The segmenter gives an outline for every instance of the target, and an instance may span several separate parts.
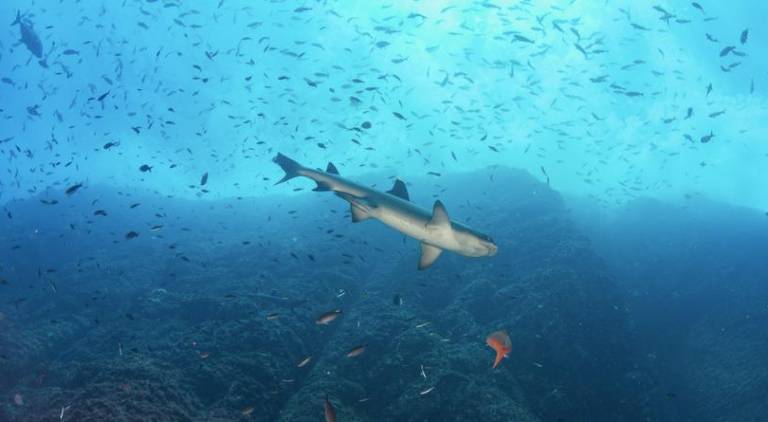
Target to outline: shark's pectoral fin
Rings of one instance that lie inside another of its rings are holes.
[[[442,252],[442,249],[432,245],[422,242],[421,245],[421,254],[418,266],[418,270],[423,270],[427,268],[432,265]]]
[[[355,205],[354,203],[350,203],[350,209],[353,223],[355,223],[371,218],[371,215],[367,211],[360,207]]]
[[[440,227],[444,226],[451,227],[450,219],[444,206],[441,201],[437,200],[434,204],[433,209],[433,213],[428,225]]]

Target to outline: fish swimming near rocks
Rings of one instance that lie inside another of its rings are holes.
[[[506,331],[500,330],[502,331],[497,331],[489,335],[486,340],[487,345],[494,349],[496,351],[496,355],[493,368],[497,368],[503,358],[507,357],[512,348],[510,338]]]
[[[421,245],[421,254],[418,265],[418,270],[423,270],[431,266],[444,250],[452,251],[464,256],[473,257],[494,256],[497,252],[497,246],[490,237],[459,223],[451,221],[445,207],[441,201],[436,201],[431,212],[415,205],[410,200],[405,183],[398,179],[391,190],[383,192],[366,187],[348,180],[340,175],[336,167],[330,162],[325,171],[310,169],[280,153],[272,160],[286,172],[276,185],[301,175],[318,183],[314,191],[331,191],[349,203],[353,223],[373,218],[402,233],[420,241]]]
[[[324,409],[325,421],[328,422],[336,422],[336,411],[332,404],[329,400],[327,393],[324,400]]]
[[[11,24],[11,26],[18,24],[20,27],[20,31],[21,37],[20,42],[24,44],[33,55],[41,59],[43,58],[43,48],[42,43],[31,22],[27,19],[22,17],[20,11],[17,11],[16,19]]]

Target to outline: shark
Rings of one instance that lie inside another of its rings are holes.
[[[424,270],[430,267],[445,250],[469,257],[481,257],[492,256],[497,253],[497,246],[491,237],[450,219],[445,206],[440,200],[436,200],[431,211],[418,206],[411,202],[405,183],[401,179],[396,179],[392,188],[384,192],[358,184],[341,176],[335,165],[329,162],[325,171],[308,168],[279,152],[272,161],[279,165],[285,173],[276,185],[297,177],[307,177],[318,185],[312,190],[320,192],[332,192],[350,204],[351,219],[353,223],[375,219],[395,230],[420,242],[420,256],[417,270]]]

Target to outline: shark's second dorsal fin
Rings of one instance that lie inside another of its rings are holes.
[[[339,172],[335,166],[332,162],[329,162],[326,169],[326,172],[332,174],[339,175]]]
[[[435,226],[446,226],[450,227],[450,219],[444,206],[441,201],[437,200],[434,204],[433,209],[433,213],[431,218],[428,224]]]
[[[388,190],[387,193],[405,200],[409,202],[409,195],[405,184],[401,179],[396,179],[392,189]]]

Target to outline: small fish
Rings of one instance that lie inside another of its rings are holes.
[[[700,138],[700,142],[703,143],[707,143],[711,141],[715,135],[714,136],[713,132],[710,132],[710,134],[703,136]]]
[[[403,304],[403,299],[399,293],[396,293],[393,298],[393,301],[392,301],[395,306],[402,306]]]
[[[433,391],[436,388],[433,386],[419,392],[421,393],[418,393],[422,396],[426,395]]]
[[[14,396],[14,403],[18,406],[23,406],[24,404],[23,397],[21,394],[17,393]]]
[[[110,148],[119,146],[120,144],[120,142],[108,142],[102,146],[104,150],[109,150]]]
[[[267,320],[271,320],[269,321],[275,320],[279,318],[279,314],[277,313],[272,313],[266,316]]]
[[[328,422],[336,422],[336,412],[332,404],[329,400],[327,393],[324,400],[324,409],[325,421]]]
[[[337,309],[330,311],[326,312],[319,316],[316,320],[316,324],[321,325],[328,325],[336,319],[342,314],[342,310]]]
[[[244,408],[241,412],[242,415],[247,417],[251,415],[255,409],[255,407],[251,406]]]
[[[204,173],[202,177],[201,176],[200,186],[205,186],[208,180],[208,172]]]
[[[502,330],[491,333],[486,340],[487,345],[494,349],[496,352],[496,357],[492,368],[497,368],[502,359],[508,356],[508,354],[511,350],[511,341],[506,331]]]
[[[83,185],[82,183],[78,183],[78,184],[73,185],[66,189],[65,194],[67,195],[71,195],[77,192]]]
[[[66,410],[67,410],[72,406],[70,405],[66,406],[61,408],[60,416],[60,420],[63,420],[64,415]]]
[[[207,359],[210,355],[210,353],[208,352],[201,352],[199,355],[200,358],[203,359]]]
[[[365,352],[366,345],[361,345],[353,348],[345,355],[349,358],[353,358],[359,356]]]
[[[312,358],[311,356],[308,356],[305,358],[300,362],[297,365],[298,368],[301,368],[305,366],[311,362]]]
[[[130,232],[126,233],[125,238],[126,239],[128,240],[137,238],[139,235],[137,232],[133,231],[128,231]]]
[[[740,40],[741,44],[746,44],[748,37],[749,30],[748,29],[744,29],[741,33],[740,36]]]
[[[724,57],[734,50],[736,48],[733,46],[727,46],[720,51],[720,57]]]
[[[420,324],[419,324],[414,327],[416,328],[422,328],[430,324],[430,322],[425,322]]]
[[[139,169],[141,172],[151,172],[152,168],[152,167],[146,164],[144,164],[140,166]]]

